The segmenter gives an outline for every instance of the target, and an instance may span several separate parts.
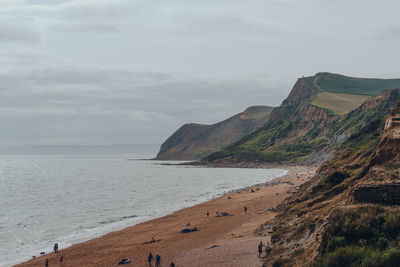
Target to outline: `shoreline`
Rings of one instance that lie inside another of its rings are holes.
[[[179,242],[184,237],[190,240],[191,248],[206,244],[212,240],[223,240],[227,230],[238,229],[245,223],[249,223],[248,219],[254,220],[263,218],[258,224],[252,225],[251,234],[268,217],[274,216],[273,211],[262,214],[257,213],[280,204],[296,186],[308,179],[302,179],[298,181],[299,173],[314,172],[316,168],[301,166],[278,166],[288,171],[285,175],[273,179],[273,180],[234,190],[230,190],[229,192],[194,205],[179,209],[174,212],[147,219],[130,226],[122,228],[88,240],[62,249],[59,255],[52,253],[15,265],[16,266],[43,266],[45,258],[49,258],[51,266],[58,266],[57,257],[62,254],[65,259],[64,266],[115,266],[123,257],[135,260],[128,266],[143,266],[149,249],[142,243],[150,241],[152,236],[161,237],[162,241],[154,243],[154,251],[158,248],[163,258],[174,260],[176,264],[185,260],[185,256],[175,252],[188,250],[187,246],[182,247]],[[209,226],[211,221],[217,219],[227,220],[223,217],[218,219],[210,209],[210,217],[206,217],[206,209],[217,204],[234,215],[225,217],[233,221],[221,224],[218,231],[212,231]],[[266,209],[248,211],[254,213],[243,218],[241,211],[243,204],[233,201],[237,196],[241,197],[243,202],[250,206],[254,205]],[[196,221],[187,227],[196,227],[200,230],[196,233],[180,234],[179,229],[184,228],[185,221]],[[98,253],[94,256],[89,252],[95,249]],[[263,198],[267,198],[266,204],[259,203]],[[232,195],[232,199],[227,202],[227,195]],[[269,195],[265,195],[266,191],[271,191]],[[171,232],[170,227],[176,228]],[[209,231],[214,232],[211,237]],[[255,193],[250,193],[253,188]],[[249,236],[250,232],[243,236]],[[164,224],[170,226],[165,228]],[[177,246],[181,248],[172,249]],[[203,220],[207,218],[209,222]]]

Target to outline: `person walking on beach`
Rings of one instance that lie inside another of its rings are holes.
[[[57,253],[58,253],[58,243],[55,243],[54,246],[54,252]]]
[[[247,211],[247,206],[245,206],[244,209],[244,213],[248,212]]]
[[[258,246],[258,253],[259,253],[258,257],[260,257],[262,253],[262,249],[264,245],[263,244],[261,240]]]
[[[147,258],[147,260],[149,264],[149,266],[153,266],[152,265],[153,256],[151,252],[150,252]]]
[[[157,254],[155,258],[156,262],[156,267],[159,267],[160,265],[161,258],[159,254]]]
[[[59,261],[62,266],[63,263],[63,255],[61,255]]]
[[[48,258],[46,258],[45,263],[45,267],[49,267],[49,262]]]

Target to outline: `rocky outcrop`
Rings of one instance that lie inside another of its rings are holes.
[[[356,187],[353,192],[353,196],[355,201],[365,203],[376,203],[388,205],[400,205],[400,183],[393,183],[391,184],[377,184],[361,185]]]

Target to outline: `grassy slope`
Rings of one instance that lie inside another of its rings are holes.
[[[333,111],[335,114],[344,115],[360,106],[369,96],[338,93],[333,93],[319,92],[316,97],[311,103],[315,106],[327,109]]]
[[[362,78],[357,78],[345,76],[337,74],[327,73],[320,73],[315,76],[320,78],[318,80],[318,85],[326,91],[332,93],[340,93],[362,95],[370,96],[379,94],[381,92],[388,89],[400,88],[400,79],[384,79]]]

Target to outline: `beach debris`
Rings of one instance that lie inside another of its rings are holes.
[[[33,255],[32,258],[35,259],[37,257]]]
[[[214,245],[212,246],[204,249],[206,250],[214,248],[219,247],[219,245]]]
[[[183,226],[190,226],[191,225],[189,221],[188,223]]]
[[[46,253],[44,252],[40,252],[41,255],[44,255]]]
[[[207,210],[206,216],[209,217],[210,214]]]
[[[228,195],[228,199],[231,199],[230,195],[229,197]]]
[[[230,214],[226,212],[216,212],[216,217],[230,216]]]
[[[191,229],[189,228],[184,228],[179,232],[182,233],[187,233],[194,232],[198,231],[197,227],[195,227]]]
[[[276,208],[272,207],[268,208],[261,212],[260,213],[272,212],[276,212]]]
[[[133,260],[125,259],[125,258],[121,260],[118,264],[118,265],[122,265],[131,263],[132,261]]]
[[[254,193],[255,192],[254,189],[251,189],[251,193]]]
[[[160,242],[163,240],[161,239],[157,239],[157,240],[153,238],[155,237],[152,237],[152,240],[143,242],[142,244],[144,245],[147,244],[151,244],[156,242]]]

